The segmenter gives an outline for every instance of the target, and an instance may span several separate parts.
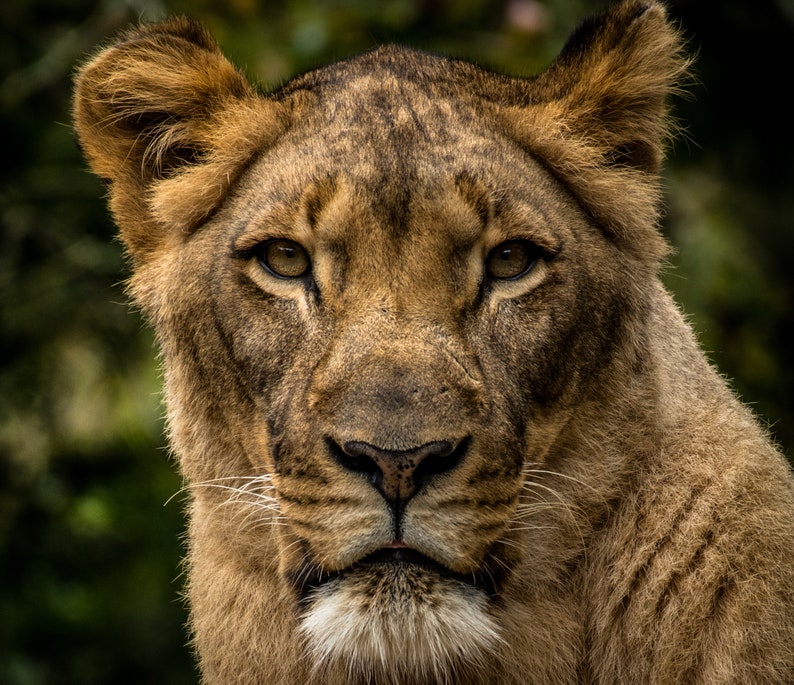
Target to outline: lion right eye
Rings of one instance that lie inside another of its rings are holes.
[[[259,262],[266,271],[278,278],[287,279],[296,279],[305,276],[311,269],[311,261],[307,250],[297,242],[286,239],[272,239],[262,243],[255,248],[253,252]]]
[[[486,259],[485,267],[487,275],[494,279],[507,280],[515,280],[527,274],[539,259],[543,258],[543,249],[526,240],[510,240],[500,244],[491,250]]]

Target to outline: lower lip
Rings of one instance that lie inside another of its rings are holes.
[[[379,549],[357,562],[359,564],[396,563],[405,563],[414,564],[434,569],[439,572],[446,575],[450,572],[437,562],[404,544],[396,544],[392,544]]]

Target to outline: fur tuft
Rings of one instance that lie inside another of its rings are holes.
[[[198,23],[181,17],[158,24],[144,25],[124,33],[113,46],[101,52],[81,69],[76,78],[74,113],[75,125],[82,147],[95,172],[111,183],[112,208],[133,258],[143,257],[169,232],[188,232],[211,214],[252,155],[272,142],[285,126],[277,104],[256,94],[242,74],[224,57],[209,34]]]
[[[643,259],[660,260],[669,250],[656,230],[660,197],[658,179],[664,148],[676,128],[669,114],[669,99],[685,79],[690,63],[683,51],[682,41],[676,28],[667,21],[665,9],[660,3],[635,0],[614,5],[609,12],[584,23],[569,40],[559,57],[544,73],[526,85],[529,106],[503,113],[518,140],[542,159],[577,196],[600,226]]]
[[[313,593],[309,609],[302,618],[301,631],[307,642],[307,648],[319,681],[326,681],[329,673],[347,673],[353,682],[363,681],[370,677],[385,685],[404,685],[408,683],[436,683],[440,685],[453,685],[462,681],[465,673],[481,671],[481,665],[502,641],[497,626],[487,613],[487,603],[484,595],[459,583],[441,583],[427,596],[417,592],[417,587],[398,570],[386,571],[362,592],[361,583],[351,578],[335,581]]]

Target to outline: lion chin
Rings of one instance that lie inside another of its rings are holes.
[[[419,682],[458,683],[465,669],[477,668],[502,640],[497,625],[488,614],[486,593],[473,584],[445,573],[431,563],[386,558],[384,554],[375,553],[372,561],[364,560],[309,590],[306,596],[307,608],[301,619],[301,629],[314,670],[319,676],[325,671],[344,671],[354,681],[374,677],[376,681],[390,684]]]

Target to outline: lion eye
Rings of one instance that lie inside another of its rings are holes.
[[[486,259],[485,266],[488,276],[495,279],[517,279],[529,272],[535,264],[543,255],[542,250],[531,242],[524,240],[509,240],[498,245],[490,251]]]
[[[298,243],[287,239],[273,239],[260,244],[255,253],[260,263],[269,272],[279,278],[292,279],[299,278],[305,275],[310,271],[311,263],[309,256],[305,248]]]

